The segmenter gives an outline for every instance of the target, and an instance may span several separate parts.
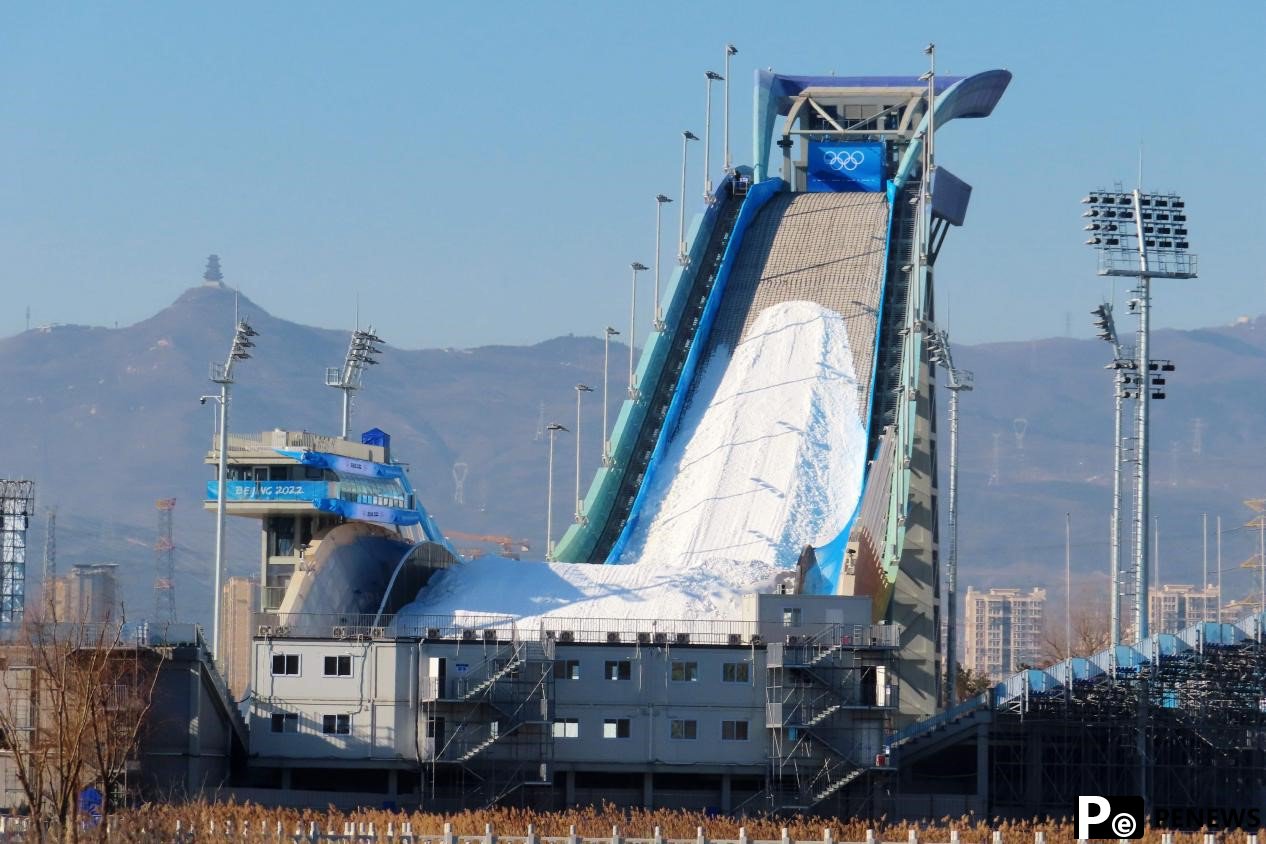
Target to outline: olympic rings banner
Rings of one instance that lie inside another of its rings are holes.
[[[812,192],[880,192],[885,189],[884,144],[880,142],[810,142],[808,152],[807,191]]]

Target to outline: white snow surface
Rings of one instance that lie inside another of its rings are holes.
[[[805,544],[822,545],[840,533],[857,506],[863,475],[866,438],[857,407],[857,386],[844,320],[838,313],[810,302],[784,302],[762,311],[732,355],[720,348],[702,370],[692,399],[644,498],[640,519],[616,565],[548,563],[482,558],[441,572],[400,615],[508,615],[530,625],[547,617],[695,619],[735,618],[744,593],[770,590],[778,573],[793,568]]]

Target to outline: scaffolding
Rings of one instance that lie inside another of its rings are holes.
[[[158,517],[158,533],[155,545],[155,557],[156,575],[154,584],[155,598],[155,621],[164,622],[174,622],[176,614],[175,607],[173,521],[173,512],[176,501],[175,497],[157,500],[156,505]]]
[[[25,585],[27,550],[27,535],[30,519],[34,512],[34,482],[24,480],[0,480],[0,624],[20,624],[23,619],[25,599]]]
[[[420,724],[425,730],[426,739],[419,756],[423,764],[423,792],[429,804],[439,808],[460,808],[526,800],[521,791],[530,786],[552,786],[554,681],[557,669],[553,637],[525,641],[515,631],[508,640],[498,637],[494,631],[485,631],[478,637],[466,630],[461,645],[475,651],[459,675],[450,677],[446,668],[432,673],[422,695]]]
[[[789,636],[785,642],[768,644],[766,668],[766,726],[770,733],[766,794],[770,809],[781,811],[809,811],[833,799],[883,765],[883,737],[890,729],[897,706],[896,653],[899,640],[896,626],[888,637],[886,627],[831,625],[813,636]]]
[[[900,770],[896,793],[908,795],[938,791],[970,794],[969,782],[976,782],[974,802],[963,807],[988,816],[1013,817],[1068,816],[1082,794],[1130,794],[1142,796],[1151,812],[1199,807],[1258,805],[1266,787],[1266,652],[1262,640],[1262,615],[1237,624],[1202,623],[1176,634],[1157,634],[1133,646],[1120,645],[1090,658],[1076,658],[1044,670],[1022,671],[960,712],[951,711],[890,738]],[[964,780],[956,786],[944,780],[946,770]],[[902,813],[895,805],[884,808],[894,816]]]

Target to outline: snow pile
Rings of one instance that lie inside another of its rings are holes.
[[[823,544],[844,529],[860,495],[865,455],[865,432],[859,420],[856,383],[844,320],[835,312],[811,302],[785,302],[762,311],[730,358],[720,350],[704,369],[678,431],[647,493],[639,521],[617,565],[546,564],[485,558],[445,571],[401,615],[483,613],[516,616],[531,624],[543,617],[702,619],[736,616],[743,593],[769,590],[777,574],[794,566],[805,544]]]

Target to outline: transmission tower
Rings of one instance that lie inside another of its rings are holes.
[[[172,537],[173,511],[176,502],[176,498],[158,499],[156,506],[158,513],[158,537],[155,543],[155,555],[156,577],[154,585],[155,593],[155,621],[175,622],[174,553],[174,546]]]

